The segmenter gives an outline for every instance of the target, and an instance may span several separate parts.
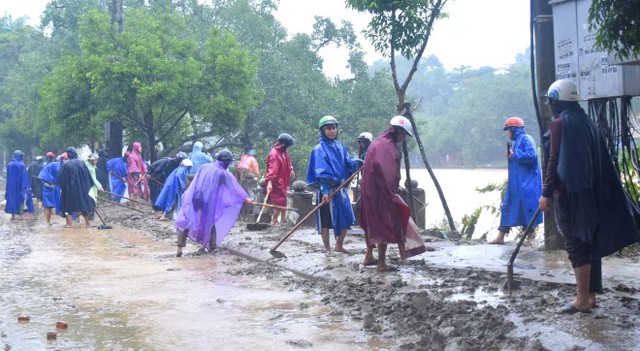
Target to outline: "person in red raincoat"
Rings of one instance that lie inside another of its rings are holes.
[[[291,179],[295,178],[295,174],[292,167],[289,154],[286,148],[295,145],[295,139],[287,133],[284,133],[279,136],[275,145],[272,149],[267,157],[265,178],[266,182],[266,188],[268,196],[272,204],[280,206],[286,207],[286,194],[288,190]],[[286,223],[285,215],[287,210],[274,209],[271,224],[274,225],[278,223],[278,217],[280,217],[280,223]]]
[[[398,195],[400,178],[400,170],[401,150],[399,146],[407,135],[412,136],[412,128],[409,120],[402,116],[396,116],[390,122],[390,126],[375,138],[367,150],[367,155],[362,172],[360,207],[360,225],[365,232],[367,247],[363,265],[377,265],[377,271],[385,271],[396,269],[385,264],[386,249],[388,244],[404,245],[406,238],[406,230],[410,215],[410,209],[401,199]],[[378,247],[378,260],[374,258],[372,252],[374,246]]]
[[[132,149],[127,158],[128,168],[127,180],[129,193],[130,196],[133,201],[129,205],[135,208],[135,203],[136,197],[140,197],[145,200],[149,200],[149,190],[146,178],[147,168],[142,157],[142,145],[138,142],[134,142],[132,145]]]

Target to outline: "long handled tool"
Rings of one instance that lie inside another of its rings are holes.
[[[266,206],[263,206],[261,209],[257,218],[256,223],[259,223],[264,210]],[[272,189],[269,189],[264,199],[264,203],[267,203],[271,190]]]
[[[153,207],[153,206],[147,203],[141,202],[130,198],[106,191],[103,191],[107,194],[121,198],[132,202],[138,204],[147,205],[145,206]]]
[[[99,200],[109,203],[132,210],[146,214],[150,214],[149,213],[136,208],[127,206],[114,201],[109,200],[101,197],[98,197]]]
[[[334,196],[343,188],[349,184],[350,184],[354,177],[358,175],[362,167],[361,167],[355,172],[337,188],[329,194],[327,202],[321,202],[305,216],[302,220],[298,221],[296,225],[284,236],[270,249],[270,254],[276,258],[283,258],[287,256],[283,253],[276,250],[279,246],[293,234],[301,225],[324,205],[328,203],[331,199]]]
[[[538,208],[534,214],[526,228],[520,233],[522,234],[513,252],[507,265],[507,286],[510,297],[515,286],[513,275],[513,264],[520,249],[529,232],[533,226],[541,210]]]
[[[270,190],[268,190],[263,203],[254,203],[254,205],[258,205],[262,206],[255,223],[248,223],[247,226],[247,230],[253,231],[257,231],[264,230],[270,227],[270,224],[266,223],[260,223],[260,220],[264,211],[265,207],[271,207],[278,208],[282,207],[265,203],[269,200],[268,199],[270,194]]]
[[[96,208],[95,211],[96,214],[102,223],[102,224],[97,227],[99,229],[112,229],[112,226],[106,224],[104,220]]]
[[[253,205],[257,206],[261,206],[279,209],[283,210],[294,211],[298,211],[298,209],[297,208],[293,208],[282,206],[265,203],[254,203]]]

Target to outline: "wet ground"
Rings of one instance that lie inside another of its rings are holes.
[[[175,258],[175,240],[172,224],[125,208],[100,206],[100,214],[114,229],[64,229],[61,217],[49,228],[42,221],[9,221],[6,215],[0,221],[0,345],[6,350],[240,350],[252,348],[276,350],[634,350],[640,341],[638,289],[640,285],[637,262],[616,257],[604,261],[605,293],[599,296],[599,307],[588,314],[559,315],[556,308],[571,300],[574,290],[572,272],[564,254],[543,252],[526,246],[520,253],[515,271],[522,288],[510,296],[502,289],[512,245],[497,246],[474,242],[458,243],[425,236],[430,251],[401,263],[396,248],[390,248],[391,263],[400,267],[398,272],[380,273],[361,265],[364,249],[363,237],[356,232],[348,237],[345,245],[353,253],[325,257],[320,238],[309,229],[299,230],[277,250],[288,257],[276,259],[268,251],[288,229],[279,227],[257,232],[247,231],[245,223],[239,223],[217,252],[201,254],[197,245],[188,244],[183,258]],[[66,321],[70,328],[58,331],[57,340],[46,341],[47,331],[56,331],[55,321]],[[31,316],[30,322],[18,322],[18,316]]]

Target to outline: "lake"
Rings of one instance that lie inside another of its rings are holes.
[[[482,194],[475,189],[482,188],[491,183],[500,184],[508,178],[507,168],[503,169],[437,169],[433,170],[442,190],[458,230],[462,228],[461,220],[464,215],[471,214],[477,207],[491,205],[499,208],[501,199],[498,191]],[[425,189],[427,206],[426,213],[426,228],[441,227],[446,218],[443,207],[431,177],[426,169],[411,169],[411,178],[418,181],[418,187]],[[478,237],[489,230],[496,231],[499,224],[499,217],[488,212],[483,211],[473,236]],[[405,172],[403,168],[401,184],[404,184]]]

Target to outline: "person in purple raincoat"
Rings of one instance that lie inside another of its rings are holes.
[[[205,251],[210,251],[220,244],[234,225],[243,204],[253,205],[253,202],[239,184],[233,175],[227,169],[233,161],[233,156],[230,151],[224,149],[217,154],[215,162],[202,165],[188,188],[182,197],[182,206],[178,214],[176,225],[178,236],[178,242],[177,257],[181,257],[183,248],[186,244],[187,237],[203,246]]]

